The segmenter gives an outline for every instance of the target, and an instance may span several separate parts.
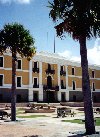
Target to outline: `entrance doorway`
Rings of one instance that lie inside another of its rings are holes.
[[[93,96],[93,102],[97,102],[97,100],[96,96]]]
[[[47,98],[47,102],[50,103],[56,102],[55,96],[55,92],[51,91],[46,91],[47,95],[46,94]]]
[[[61,93],[61,101],[64,102],[65,102],[65,93]]]
[[[47,83],[48,89],[51,89],[52,87],[52,80],[51,76],[48,76],[47,79]]]
[[[76,95],[73,95],[73,102],[76,102]]]
[[[21,95],[19,93],[17,96],[17,102],[21,102]]]
[[[33,100],[34,102],[38,102],[38,93],[34,92],[36,93],[33,93],[34,99]]]

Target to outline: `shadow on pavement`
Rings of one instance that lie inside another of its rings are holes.
[[[67,136],[70,137],[83,137],[85,135],[70,135],[72,136]]]
[[[43,137],[39,135],[33,135],[31,136],[23,136],[26,137]]]

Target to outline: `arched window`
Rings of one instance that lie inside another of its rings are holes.
[[[72,75],[75,75],[75,68],[72,68]]]
[[[48,64],[48,70],[51,70],[51,66],[52,65]]]
[[[75,90],[75,81],[72,81],[73,90]]]
[[[96,77],[95,76],[95,73],[93,69],[92,71],[92,78]]]
[[[92,88],[94,92],[95,90],[95,83],[92,83]]]

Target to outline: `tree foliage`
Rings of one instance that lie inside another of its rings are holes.
[[[18,54],[22,57],[27,57],[28,60],[31,60],[32,56],[36,53],[36,48],[34,47],[34,43],[35,41],[30,34],[29,31],[24,28],[23,25],[16,23],[12,23],[14,24],[8,24],[4,26],[4,27],[0,32],[0,51],[2,55],[9,47],[10,52],[12,52],[12,84],[11,105],[11,119],[12,121],[16,121],[16,68],[17,54]]]
[[[6,51],[7,48],[10,48],[10,50],[15,52],[16,54],[19,53],[23,58],[23,56],[26,57],[30,58],[31,57],[35,54],[36,50],[35,50],[36,48],[34,46],[35,41],[32,37],[29,32],[29,30],[24,29],[23,25],[21,25],[17,23],[14,23],[10,24],[6,24],[2,30],[0,32],[0,51],[2,54],[5,50]]]
[[[58,22],[58,25],[54,28],[56,28],[57,34],[58,36],[62,36],[63,33],[66,32],[70,34],[73,38],[78,40],[80,36],[81,35],[85,35],[87,39],[91,39],[89,38],[94,37],[100,36],[100,0],[79,0],[54,0],[53,3],[49,2],[49,7],[51,8],[50,15],[54,21]],[[60,18],[60,22],[59,24],[59,20]]]
[[[86,39],[91,39],[89,38],[100,36],[100,0],[59,0],[54,0],[51,2],[49,2],[49,6],[47,7],[51,8],[50,15],[50,16],[56,24],[55,28],[58,36],[62,37],[67,33],[74,39],[79,41],[80,47],[81,62],[82,72],[82,89],[84,104],[85,119],[85,123],[86,133],[89,134],[94,134],[95,132],[95,128],[93,112],[92,96],[91,93],[89,76],[88,69],[87,51],[86,44]]]

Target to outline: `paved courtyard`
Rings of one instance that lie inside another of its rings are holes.
[[[0,137],[81,137],[81,135],[77,135],[77,134],[86,132],[85,131],[84,124],[77,124],[65,122],[62,122],[62,120],[67,119],[84,119],[84,114],[82,113],[78,113],[73,117],[69,116],[62,118],[63,117],[57,118],[56,111],[55,113],[51,113],[47,114],[48,113],[42,114],[37,114],[40,115],[46,115],[49,117],[45,117],[29,118],[17,118],[18,121],[14,122],[11,122],[10,119],[4,120],[0,120]],[[96,131],[100,131],[100,126],[98,126],[97,128],[96,126]],[[94,136],[95,137],[100,137],[100,134]],[[88,136],[90,137],[93,137],[93,134],[92,136]],[[28,114],[31,115],[33,114]]]

